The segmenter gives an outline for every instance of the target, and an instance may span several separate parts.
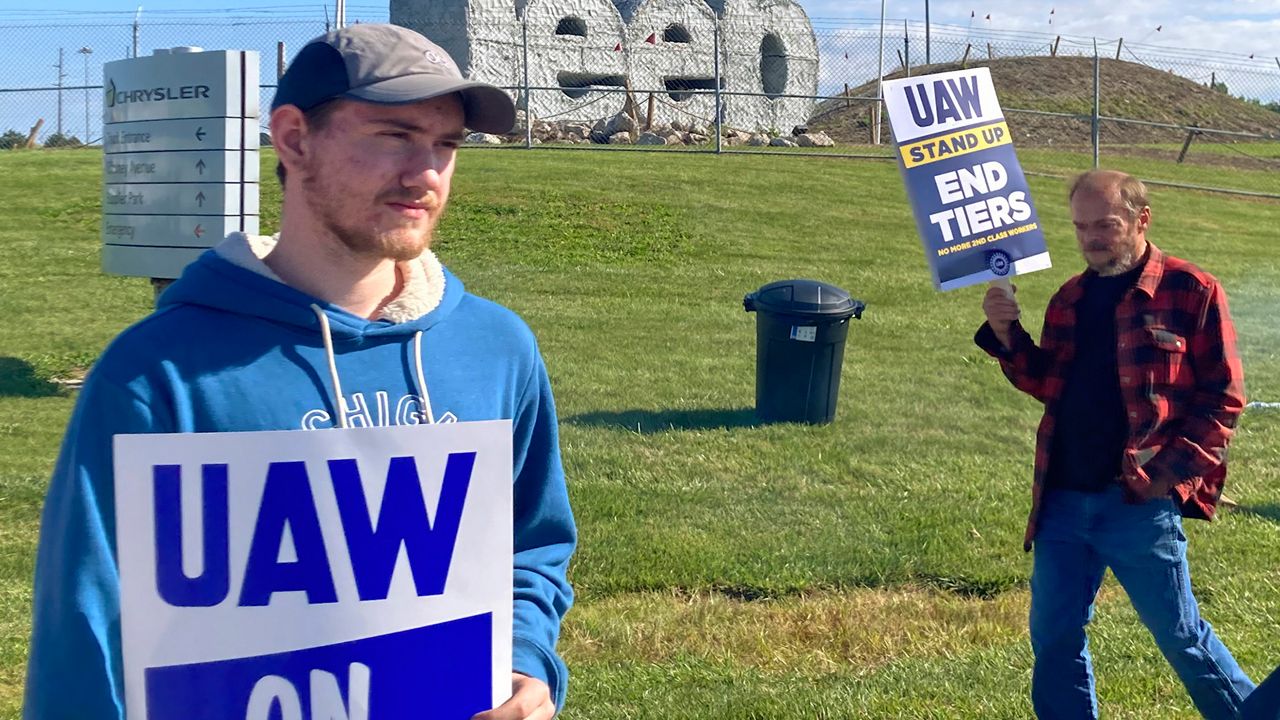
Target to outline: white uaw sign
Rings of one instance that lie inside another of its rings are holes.
[[[304,718],[383,720],[412,717],[465,720],[510,696],[513,598],[512,423],[503,421],[304,431],[122,435],[115,437],[116,540],[120,574],[124,679],[129,720],[300,720]]]
[[[248,51],[175,52],[157,51],[157,55],[107,63],[104,67],[103,269],[108,273],[172,279],[205,248],[217,244],[229,231],[259,232],[259,112],[258,54]]]

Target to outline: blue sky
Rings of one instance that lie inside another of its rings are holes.
[[[1129,41],[1275,57],[1280,53],[1280,0],[1127,0],[930,0],[930,15],[933,22],[1007,30],[1049,32],[1114,39],[1122,35]],[[0,25],[19,14],[28,18],[48,17],[51,21],[68,12],[107,11],[131,14],[139,4],[117,0],[4,0],[0,2]],[[878,18],[881,4],[874,0],[799,0],[812,18]],[[234,9],[284,10],[291,13],[321,14],[325,1],[305,2],[298,0],[226,0],[224,7]],[[195,0],[142,0],[143,16],[180,10],[209,9],[212,4]],[[887,2],[887,17],[923,20],[925,0]],[[349,16],[387,5],[369,0],[348,3]]]
[[[1280,53],[1280,0],[1148,0],[1119,3],[1112,0],[933,0],[928,3],[932,22],[1011,31],[1062,33],[1074,36],[1108,38],[1125,37],[1126,42],[1198,49],[1273,58]],[[130,18],[141,3],[143,18],[178,17],[194,12],[260,14],[264,17],[286,14],[296,17],[322,17],[326,4],[332,13],[334,0],[225,0],[224,9],[210,10],[209,4],[194,0],[141,0],[139,4],[123,0],[0,0],[0,26],[13,23],[15,17],[27,22],[44,19],[59,23],[87,13],[111,13],[117,18]],[[882,8],[878,0],[799,0],[811,18],[878,18]],[[891,0],[886,3],[886,17],[923,21],[925,0]],[[388,4],[372,0],[358,0],[348,4],[348,18],[384,14]]]

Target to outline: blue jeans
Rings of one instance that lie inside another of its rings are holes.
[[[1268,678],[1261,683],[1247,698],[1243,709],[1242,720],[1280,720],[1280,667],[1277,667]]]
[[[1211,720],[1237,718],[1245,697],[1255,687],[1208,624],[1201,618],[1191,589],[1181,517],[1172,500],[1164,497],[1141,504],[1125,504],[1119,485],[1097,494],[1052,489],[1043,496],[1034,544],[1034,566],[1031,584],[1030,636],[1035,657],[1031,698],[1038,718],[1096,718],[1098,714],[1094,680],[1085,627],[1093,616],[1094,601],[1106,568],[1110,567],[1157,644],[1181,680],[1201,714]]]

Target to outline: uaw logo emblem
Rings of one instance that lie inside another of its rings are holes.
[[[1013,267],[1012,259],[1008,253],[1002,250],[992,250],[988,257],[988,267],[996,276],[1003,277],[1009,274]]]
[[[438,52],[433,49],[428,49],[424,51],[424,57],[428,62],[439,65],[448,65],[448,60]]]

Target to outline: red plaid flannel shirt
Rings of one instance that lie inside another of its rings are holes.
[[[1122,462],[1122,480],[1132,499],[1147,496],[1152,482],[1169,483],[1184,517],[1212,519],[1226,478],[1226,450],[1245,402],[1242,365],[1236,349],[1236,337],[1223,289],[1214,277],[1190,263],[1168,255],[1151,245],[1144,271],[1117,307],[1117,365],[1129,430]],[[1016,321],[1010,332],[1012,348],[1006,351],[986,323],[974,338],[977,344],[1000,361],[1001,368],[1015,387],[1044,402],[1045,412],[1037,432],[1032,508],[1025,543],[1029,549],[1047,471],[1057,411],[1074,351],[1075,304],[1083,295],[1082,274],[1069,279],[1049,301],[1039,346]]]

